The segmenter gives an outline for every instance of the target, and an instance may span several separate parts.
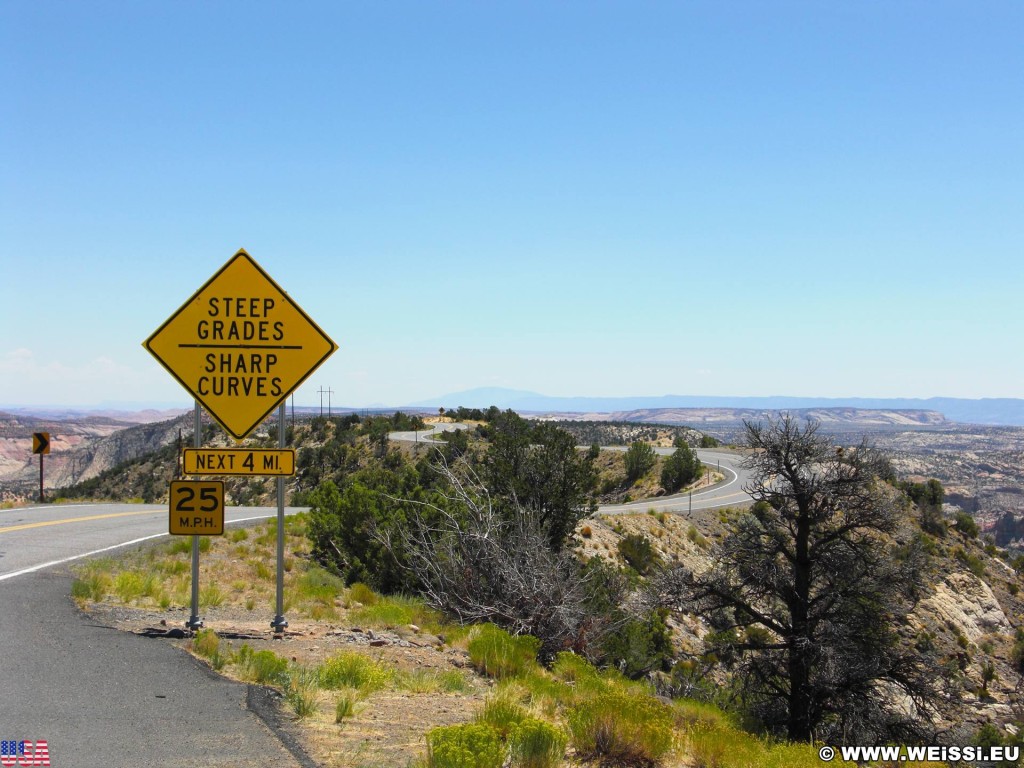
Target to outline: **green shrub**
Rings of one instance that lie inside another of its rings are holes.
[[[261,560],[255,559],[249,561],[252,566],[253,566],[255,575],[259,580],[272,581],[275,579],[275,575],[272,569]]]
[[[176,537],[167,548],[168,553],[173,555],[178,554],[191,554],[191,538],[182,536],[180,537]]]
[[[326,480],[309,494],[307,501],[311,508],[307,532],[313,557],[343,577],[347,583],[365,582],[381,593],[394,593],[410,587],[408,571],[404,567],[404,555],[388,549],[375,535],[379,532],[396,533],[406,525],[407,506],[396,499],[424,500],[424,491],[419,485],[419,475],[410,465],[395,470],[379,467],[359,470],[351,474],[340,489],[332,480]],[[386,430],[382,434],[386,444]]]
[[[502,684],[508,687],[511,694],[518,692],[524,694],[523,701],[528,703],[534,709],[538,709],[553,717],[559,709],[575,701],[578,695],[579,685],[562,682],[545,673],[539,666],[534,671]]]
[[[614,692],[593,696],[580,702],[566,714],[572,744],[581,758],[617,765],[649,765],[657,763],[672,750],[674,717],[670,708],[650,696],[625,694]]]
[[[646,575],[660,560],[650,540],[642,534],[629,534],[621,539],[617,546],[620,555],[639,575]]]
[[[223,602],[225,597],[223,592],[216,583],[211,583],[201,589],[200,594],[200,605],[207,607],[215,607],[220,606]]]
[[[87,582],[80,578],[76,578],[72,584],[71,593],[72,597],[78,600],[86,600],[91,598],[91,587]]]
[[[332,607],[335,600],[344,588],[344,582],[338,577],[315,565],[311,565],[308,570],[295,580],[294,593],[299,601],[309,601]]]
[[[664,461],[661,474],[661,485],[669,493],[675,493],[682,487],[691,483],[700,477],[703,472],[703,466],[695,451],[691,449],[683,438],[677,438],[674,444],[677,450]]]
[[[427,762],[429,768],[500,768],[504,762],[505,748],[496,732],[486,725],[470,724],[434,728],[426,736],[428,753]]]
[[[561,762],[567,742],[567,736],[559,729],[545,722],[532,718],[527,718],[512,727],[508,740],[508,744],[512,768],[556,768]]]
[[[416,606],[401,603],[400,599],[388,598],[353,611],[350,617],[352,621],[361,625],[366,625],[389,628],[393,628],[414,623]]]
[[[320,667],[319,678],[321,687],[332,690],[344,688],[354,688],[365,694],[382,689],[388,685],[392,678],[391,672],[381,664],[357,652],[345,651],[329,659]]]
[[[589,661],[573,652],[565,651],[557,654],[551,668],[552,674],[560,680],[577,683],[586,680],[591,680],[599,677],[599,672]]]
[[[287,675],[287,684],[285,688],[285,696],[298,718],[304,718],[316,712],[317,708],[318,671],[305,667],[294,667]]]
[[[624,460],[628,482],[634,482],[644,475],[653,468],[657,460],[657,456],[650,444],[642,441],[637,441],[632,443],[625,453]]]
[[[245,680],[261,684],[268,684],[283,685],[287,682],[286,675],[288,664],[287,660],[278,656],[269,650],[255,651],[247,644],[243,644],[238,653],[237,662],[240,676]]]
[[[112,586],[112,580],[108,573],[97,570],[86,570],[82,577],[75,580],[72,586],[72,596],[79,599],[87,599],[97,603],[105,599]]]
[[[1018,674],[1024,675],[1024,636],[1018,629],[1018,637],[1011,650],[1010,655],[1011,664]]]
[[[360,603],[365,606],[375,605],[378,601],[378,596],[370,587],[363,583],[359,582],[355,582],[349,588],[349,596],[350,600]]]
[[[521,675],[537,666],[536,658],[541,646],[541,641],[533,636],[525,635],[514,637],[504,630],[492,624],[484,624],[477,628],[471,635],[468,645],[468,650],[471,662],[478,671],[491,677],[499,679]]]
[[[985,572],[985,567],[983,559],[979,556],[966,551],[960,547],[954,549],[954,557],[975,575],[980,578],[984,578]]]
[[[602,644],[605,660],[620,669],[627,678],[635,679],[653,670],[668,670],[674,652],[671,640],[671,632],[667,624],[668,611],[664,609],[656,609],[642,619],[628,619],[619,630],[608,635]]]
[[[1003,739],[1002,735],[997,727],[991,723],[984,723],[975,734],[972,740],[973,744],[987,748],[1003,745]]]
[[[708,539],[701,534],[694,525],[690,525],[687,532],[687,539],[702,549],[707,549],[710,545]]]
[[[437,673],[439,691],[447,693],[469,693],[472,689],[472,685],[463,673],[457,670],[445,670]]]
[[[219,637],[212,629],[201,629],[196,634],[192,641],[192,649],[196,654],[206,658],[210,658],[218,652],[220,641]]]
[[[966,512],[961,511],[956,514],[954,527],[959,532],[968,538],[973,539],[978,537],[979,529],[976,522],[972,516]]]
[[[116,575],[114,582],[114,591],[122,602],[128,603],[141,597],[147,589],[146,580],[143,574],[135,571],[124,571]]]
[[[487,725],[493,728],[503,740],[507,738],[514,727],[529,718],[527,711],[506,692],[487,698],[483,709],[476,719],[478,723]]]
[[[466,692],[470,690],[470,686],[464,675],[457,670],[433,670],[415,669],[409,672],[403,671],[397,671],[394,676],[393,681],[396,688],[416,693],[433,693],[442,692],[446,693],[459,692]]]
[[[354,716],[356,704],[358,699],[358,692],[353,690],[346,690],[341,693],[336,703],[335,710],[335,723],[342,723],[345,718]]]
[[[244,528],[239,528],[231,531],[229,535],[229,540],[234,543],[237,543],[248,539],[248,531]]]

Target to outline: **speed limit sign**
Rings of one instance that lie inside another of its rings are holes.
[[[169,507],[170,515],[169,534],[174,535],[224,535],[224,482],[217,480],[175,480],[170,482]]]

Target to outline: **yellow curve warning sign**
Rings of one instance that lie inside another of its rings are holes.
[[[242,440],[339,347],[334,343],[243,249],[239,251],[142,344],[236,440]]]

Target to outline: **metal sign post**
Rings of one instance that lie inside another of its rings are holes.
[[[186,623],[187,628],[194,631],[203,626],[203,620],[198,616],[199,602],[199,535],[192,535],[191,590],[191,614],[189,619]],[[194,447],[198,449],[202,447],[201,422],[201,406],[197,399],[194,406]]]
[[[284,476],[295,473],[294,453],[233,449],[201,450],[201,407],[237,441],[242,441],[278,408],[281,449],[285,446],[286,400],[338,347],[244,250],[240,250],[142,344],[195,399],[195,451],[182,456],[184,473],[240,475],[278,475],[278,517],[276,614],[270,626],[279,634],[288,626],[283,615],[284,532]],[[193,534],[192,603],[188,629],[203,627],[199,614],[198,569],[199,537]],[[218,498],[223,513],[223,493],[211,486],[180,491],[198,495],[202,508],[195,511],[213,514],[213,499]],[[213,517],[194,516],[188,526],[212,536]]]
[[[276,614],[271,624],[274,633],[282,635],[288,624],[283,614],[284,570],[284,543],[285,535],[284,526],[285,486],[283,477],[277,477],[277,564],[276,587]],[[285,421],[286,417],[286,407],[282,401],[279,411],[278,447],[282,449],[286,447]]]
[[[44,488],[44,455],[50,453],[50,434],[46,432],[33,433],[33,441],[32,450],[33,454],[39,455],[40,463],[39,490],[39,503],[45,503]]]

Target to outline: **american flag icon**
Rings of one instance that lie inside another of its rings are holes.
[[[7,768],[30,768],[36,766],[51,766],[48,747],[46,740],[1,740],[0,745],[0,766]]]

